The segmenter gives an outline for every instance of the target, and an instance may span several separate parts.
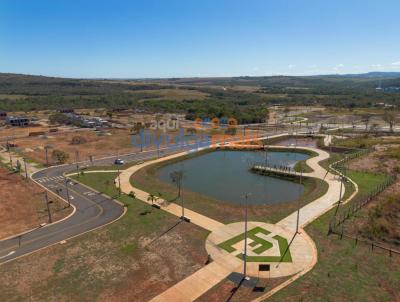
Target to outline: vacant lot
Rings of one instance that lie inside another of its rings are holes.
[[[354,217],[345,226],[346,233],[368,240],[372,240],[385,246],[400,250],[400,208],[399,204],[400,192],[400,180],[397,176],[396,182],[385,190],[383,193],[376,197]],[[396,175],[400,166],[399,145],[385,145],[376,147],[377,151],[372,152],[358,159],[351,162],[349,166],[353,169],[364,170],[368,170],[377,173],[383,173]]]
[[[31,181],[23,180],[19,174],[12,174],[7,170],[0,167],[0,239],[8,237],[39,226],[41,223],[48,222],[48,217],[44,193],[43,189]],[[72,208],[65,208],[66,204],[62,201],[49,194],[50,199],[54,202],[50,205],[53,221],[58,220],[68,215],[72,210]]]
[[[66,152],[69,156],[68,162],[75,162],[76,158],[76,151],[78,151],[78,158],[80,161],[89,159],[89,154],[95,158],[126,153],[136,150],[131,144],[131,134],[129,130],[121,129],[111,129],[106,131],[102,132],[88,130],[82,131],[69,132],[49,134],[45,137],[32,137],[15,140],[17,146],[16,150],[22,153],[29,158],[41,163],[46,163],[46,159],[45,146],[49,146],[48,152],[49,162],[54,163],[51,155],[54,149],[60,150]],[[79,138],[79,143],[74,143],[73,138]]]
[[[50,131],[48,127],[39,126],[19,127],[12,127],[6,126],[1,128],[0,129],[0,138],[2,142],[4,142],[8,139],[12,141],[14,137],[20,137],[27,136],[32,132],[42,132],[42,131],[46,132]]]
[[[204,244],[208,232],[190,223],[180,223],[178,218],[167,213],[153,208],[142,202],[124,195],[118,199],[127,205],[127,213],[119,220],[110,225],[68,241],[66,244],[53,246],[7,264],[0,266],[0,301],[147,301],[202,267],[208,259]],[[95,185],[96,189],[112,196],[116,196],[117,192],[114,186],[103,186],[108,179],[111,185],[116,176],[115,172],[80,176],[79,180],[87,184]]]

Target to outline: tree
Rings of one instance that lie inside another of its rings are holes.
[[[131,133],[136,134],[137,134],[141,131],[140,130],[144,128],[144,125],[141,123],[136,123],[131,130]]]
[[[170,173],[170,176],[173,183],[175,183],[178,189],[178,197],[180,197],[181,190],[181,186],[183,177],[183,171],[174,171]]]
[[[66,115],[62,113],[55,113],[49,116],[49,120],[50,124],[68,124],[70,121],[69,117]]]
[[[396,117],[396,113],[394,111],[390,111],[386,110],[383,116],[383,120],[388,123],[390,128],[390,132],[393,132],[393,128],[395,124],[397,119]]]
[[[363,122],[365,126],[365,130],[367,131],[368,130],[368,126],[370,122],[371,118],[371,114],[363,114],[361,117],[361,121]]]
[[[151,201],[151,204],[154,205],[155,200],[156,202],[157,197],[153,194],[149,194],[148,199],[147,197],[147,201]]]
[[[62,164],[66,162],[69,158],[69,157],[68,153],[64,152],[65,151],[55,149],[54,151],[53,149],[52,156],[53,160],[57,162],[58,163]]]
[[[74,136],[71,141],[71,145],[78,145],[86,143],[87,141],[84,137],[80,136]]]
[[[16,167],[16,171],[20,172],[21,170],[21,164],[19,160],[17,158]]]
[[[375,123],[373,123],[370,128],[370,131],[374,133],[375,133],[376,136],[378,134],[379,124]]]

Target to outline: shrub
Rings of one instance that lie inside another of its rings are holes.
[[[84,137],[80,136],[74,136],[71,141],[71,145],[78,145],[86,143],[87,141]]]
[[[66,124],[70,122],[68,116],[62,113],[56,113],[49,116],[49,120],[50,124]]]
[[[58,163],[62,164],[66,162],[67,161],[69,157],[68,153],[64,152],[65,151],[55,149],[55,150],[52,151],[52,159]]]

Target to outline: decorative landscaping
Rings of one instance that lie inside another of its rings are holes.
[[[248,239],[253,241],[249,245],[253,247],[252,252],[259,255],[257,256],[246,256],[247,261],[252,262],[292,262],[290,251],[288,248],[288,243],[286,239],[279,235],[276,235],[271,238],[275,239],[278,242],[280,254],[280,256],[266,256],[262,254],[273,247],[272,243],[256,235],[260,233],[269,236],[270,232],[260,227],[255,227],[247,232],[248,236]],[[232,246],[244,240],[246,234],[242,233],[218,245],[220,247],[230,253],[233,253],[237,250]],[[244,259],[244,253],[240,253],[236,256],[241,259]]]

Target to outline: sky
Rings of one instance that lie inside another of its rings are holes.
[[[237,76],[299,75],[349,73],[361,73],[371,71],[400,71],[400,1],[396,0],[196,0],[108,0],[0,0],[0,72],[83,78],[147,78],[170,77]]]

